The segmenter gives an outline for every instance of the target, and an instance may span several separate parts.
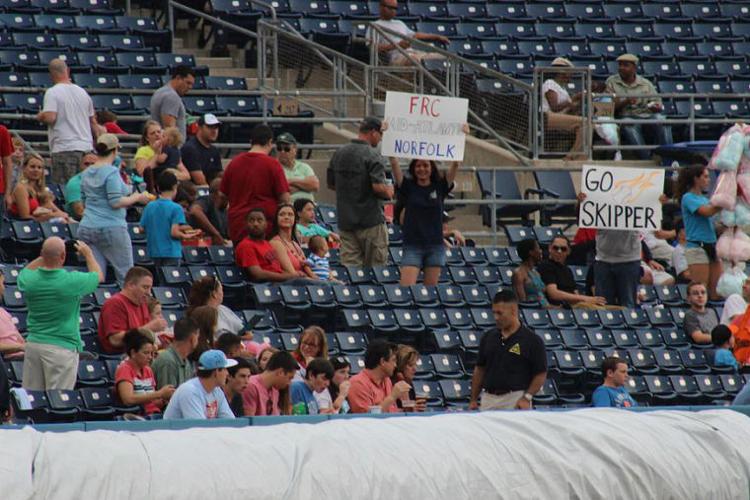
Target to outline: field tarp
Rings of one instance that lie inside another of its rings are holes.
[[[133,432],[96,431],[86,432],[39,432],[33,429],[0,430],[0,498],[5,500],[28,499],[82,500],[95,499],[318,499],[597,499],[747,499],[750,493],[750,417],[728,410],[631,412],[608,409],[587,409],[564,412],[497,412],[380,419],[361,418],[329,421],[324,423]]]

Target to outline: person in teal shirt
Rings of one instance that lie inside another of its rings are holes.
[[[728,326],[721,324],[713,328],[711,335],[712,344],[716,347],[714,354],[714,366],[732,366],[737,372],[739,369],[739,364],[732,352],[734,345],[734,338],[731,331]]]
[[[17,280],[18,290],[24,294],[28,310],[27,323],[28,332],[23,370],[23,388],[28,390],[75,389],[79,355],[83,345],[80,337],[79,320],[81,298],[95,291],[104,279],[102,271],[96,260],[90,247],[81,241],[76,242],[76,249],[79,255],[85,259],[88,272],[66,271],[63,267],[66,257],[65,243],[58,237],[51,237],[43,242],[40,257],[31,262],[20,272]]]
[[[721,211],[720,207],[711,204],[710,200],[703,193],[708,190],[711,182],[708,170],[705,166],[693,166],[683,168],[679,171],[678,180],[678,194],[681,204],[681,209],[686,235],[686,245],[685,256],[692,281],[708,284],[709,300],[720,300],[716,290],[716,285],[722,272],[722,264],[716,253],[716,246],[717,238],[713,223],[713,216]]]
[[[81,177],[84,170],[98,161],[96,153],[86,153],[83,157],[80,172],[71,178],[65,186],[65,211],[79,222],[83,216],[84,206],[81,189]]]
[[[328,388],[334,372],[332,364],[327,359],[321,358],[315,358],[307,364],[304,381],[296,381],[291,384],[292,413],[295,415],[311,415],[321,413],[331,413],[331,408],[319,408],[315,395],[322,392]]]
[[[295,228],[301,242],[305,243],[314,236],[321,236],[327,240],[338,243],[340,239],[339,235],[326,229],[315,222],[315,205],[313,201],[308,199],[303,198],[294,201],[294,209],[298,216],[298,222]]]

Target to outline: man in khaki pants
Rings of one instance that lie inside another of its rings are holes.
[[[94,292],[103,278],[103,274],[90,248],[81,241],[76,242],[76,251],[85,259],[88,272],[71,272],[63,269],[66,257],[65,243],[59,237],[51,237],[44,241],[40,256],[27,265],[19,274],[17,282],[19,290],[24,293],[28,309],[27,325],[29,334],[27,338],[23,371],[23,388],[30,390],[75,389],[79,355],[82,345],[79,326],[80,302],[82,297]]]
[[[341,238],[340,259],[345,266],[369,267],[386,265],[388,257],[388,235],[383,212],[382,201],[393,199],[394,189],[392,184],[387,184],[385,178],[385,159],[374,149],[382,139],[381,121],[374,117],[366,117],[360,125],[358,137],[349,144],[338,150],[331,159],[329,169],[332,173],[333,187],[336,191],[337,205],[337,221]]]
[[[530,330],[520,324],[518,313],[518,301],[513,291],[508,289],[497,292],[493,299],[492,308],[497,327],[487,331],[481,339],[477,361],[472,379],[470,409],[492,410],[507,409],[530,409],[533,396],[539,391],[546,379],[547,366],[545,349],[542,339]],[[481,392],[481,407],[478,401]]]

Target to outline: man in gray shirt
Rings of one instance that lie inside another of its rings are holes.
[[[702,283],[696,282],[692,282],[687,286],[688,302],[692,308],[685,314],[683,326],[686,334],[694,343],[701,344],[711,344],[711,332],[718,324],[718,320],[714,310],[706,308],[708,298],[706,286]]]
[[[395,188],[385,182],[385,160],[374,148],[382,141],[381,121],[374,117],[366,117],[360,125],[358,137],[335,153],[331,159],[329,168],[333,173],[333,187],[336,191],[338,224],[341,240],[340,258],[342,263],[347,266],[368,267],[385,265],[388,257],[388,235],[383,213],[382,202],[393,198]]]
[[[167,84],[155,91],[151,98],[150,105],[151,118],[161,124],[164,128],[173,126],[177,127],[184,139],[186,136],[186,110],[181,98],[191,90],[195,82],[195,74],[193,69],[187,66],[180,65],[174,68],[171,75],[171,79]]]
[[[639,231],[633,231],[597,229],[596,240],[596,257],[594,265],[594,280],[596,295],[605,297],[607,304],[631,308],[635,307],[637,290],[640,279],[641,241]]]

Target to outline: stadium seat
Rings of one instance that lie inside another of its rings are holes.
[[[79,361],[77,375],[77,385],[79,388],[84,387],[104,387],[110,383],[108,376],[106,364],[100,360],[89,360],[83,359]]]
[[[471,394],[470,381],[468,380],[454,379],[442,379],[438,381],[447,405],[452,406],[458,405],[461,406],[467,403]]]
[[[617,347],[622,348],[634,348],[639,346],[639,342],[637,336],[633,330],[623,329],[614,329],[611,331],[615,343]]]
[[[358,288],[354,286],[337,284],[332,287],[337,304],[342,307],[349,308],[360,308],[363,304]]]
[[[429,329],[436,330],[444,329],[448,328],[448,318],[445,311],[440,309],[424,309],[419,309],[419,314],[422,319],[423,324]]]
[[[702,403],[704,397],[700,390],[695,378],[689,375],[672,375],[669,378],[672,385],[678,397],[679,404],[691,405]]]
[[[586,350],[591,346],[589,345],[585,331],[581,329],[569,328],[561,328],[560,332],[565,348],[569,350]]]
[[[385,334],[394,333],[399,330],[399,326],[397,322],[393,311],[384,309],[370,309],[366,311],[369,318],[369,323],[376,334]]]
[[[424,332],[425,326],[422,322],[419,314],[415,310],[409,309],[393,309],[393,313],[396,323],[404,336],[411,334]]]
[[[692,349],[688,350],[678,350],[682,363],[690,373],[698,375],[707,374],[711,373],[711,369],[705,358],[704,352],[699,350]]]
[[[695,380],[699,389],[705,398],[709,400],[721,400],[727,398],[727,393],[723,390],[723,386],[721,382],[721,378],[717,375],[696,375]]]
[[[585,330],[588,341],[592,348],[603,349],[614,348],[615,342],[612,331],[603,329],[594,328]]]
[[[335,332],[335,336],[337,340],[341,352],[345,354],[364,355],[368,343],[366,335],[361,332]]]
[[[370,307],[386,307],[388,303],[383,287],[380,285],[363,284],[358,287],[360,297],[365,306]]]
[[[678,374],[685,371],[685,367],[678,352],[670,349],[652,349],[661,374]]]

